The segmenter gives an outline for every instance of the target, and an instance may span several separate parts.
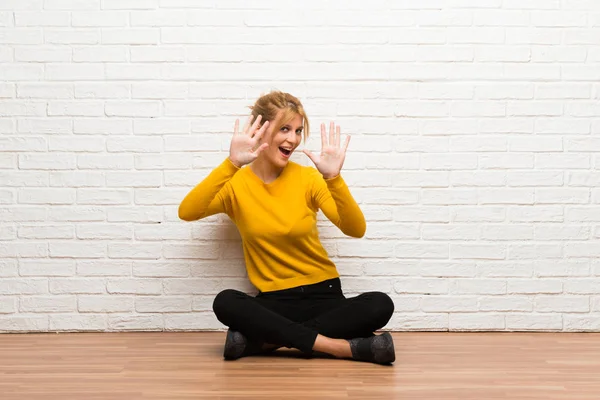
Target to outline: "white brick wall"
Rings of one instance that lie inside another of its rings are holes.
[[[326,248],[337,263],[348,295],[373,290],[386,291],[395,301],[397,311],[387,327],[396,330],[473,330],[600,331],[600,111],[600,2],[580,0],[518,0],[336,1],[58,0],[2,0],[0,10],[0,332],[25,331],[201,330],[222,328],[210,309],[215,294],[228,287],[252,292],[245,277],[238,233],[223,215],[191,224],[177,220],[177,206],[184,195],[226,156],[233,123],[261,93],[276,88],[296,94],[303,100],[314,127],[333,118],[353,137],[343,174],[369,220],[365,239],[348,239],[321,216],[320,231]],[[317,149],[320,144],[316,128],[307,147]],[[296,154],[295,161],[311,164],[302,154]]]

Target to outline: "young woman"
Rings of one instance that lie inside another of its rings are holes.
[[[228,360],[269,351],[279,347],[296,348],[307,354],[324,353],[335,357],[388,364],[395,360],[393,341],[389,333],[374,335],[374,331],[383,327],[392,316],[394,305],[389,296],[380,292],[368,292],[353,298],[344,298],[338,272],[319,240],[316,222],[318,209],[346,235],[359,238],[365,234],[366,224],[363,215],[340,174],[350,137],[341,145],[340,128],[331,123],[328,135],[325,126],[321,125],[322,149],[320,155],[303,150],[317,168],[306,167],[290,161],[290,157],[308,133],[309,123],[302,105],[297,98],[287,93],[272,92],[259,98],[253,107],[251,116],[241,132],[236,120],[229,156],[186,196],[179,207],[179,217],[189,222],[218,213],[226,213],[236,225],[241,235],[248,278],[260,293],[254,297],[233,289],[224,290],[216,296],[213,306],[216,317],[228,327],[224,355]]]

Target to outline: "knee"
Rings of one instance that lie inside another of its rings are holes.
[[[226,289],[217,294],[213,302],[213,311],[219,320],[222,321],[226,319],[232,306],[239,297],[239,291],[231,289]]]
[[[372,292],[368,294],[371,296],[372,306],[372,313],[373,317],[377,320],[378,324],[382,327],[390,320],[393,314],[394,310],[394,303],[390,296],[384,293],[380,292]]]

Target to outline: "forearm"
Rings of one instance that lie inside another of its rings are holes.
[[[240,169],[227,158],[216,168],[201,182],[188,193],[180,204],[178,211],[179,218],[186,221],[194,221],[223,210],[220,204],[216,204],[215,199],[218,193],[223,187],[235,174]]]
[[[335,177],[325,180],[326,183],[335,205],[337,212],[337,221],[331,221],[345,234],[354,237],[363,237],[366,231],[366,223],[364,215],[360,208],[351,194],[346,184],[340,174]]]

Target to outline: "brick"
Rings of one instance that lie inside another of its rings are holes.
[[[69,241],[71,242],[54,242],[49,244],[50,256],[58,258],[101,258],[106,256],[106,246],[105,244],[92,241],[79,241],[75,242]]]
[[[514,152],[559,152],[563,150],[562,138],[558,137],[537,135],[538,136],[532,138],[526,137],[514,137],[509,139],[509,151]],[[548,156],[544,154],[543,156]]]
[[[591,167],[591,163],[590,156],[585,154],[536,154],[535,159],[535,167],[539,169],[587,169]]]
[[[124,137],[114,136],[107,139],[107,150],[110,152],[159,152],[163,151],[163,142],[162,138],[134,137]],[[167,150],[171,152],[171,149]]]
[[[35,225],[21,225],[18,230],[18,234],[20,238],[31,239],[69,239],[74,238],[74,229],[72,226],[58,225],[44,225],[39,224]]]
[[[516,296],[506,297],[495,296],[491,297],[479,297],[479,310],[487,312],[529,312],[533,311],[533,304],[534,300],[533,296]]]
[[[50,101],[48,105],[48,116],[63,116],[86,117],[93,117],[104,116],[104,105],[100,102],[92,101],[82,102]]]
[[[15,297],[2,297],[4,298],[0,298],[0,314],[12,314],[16,313],[17,309],[17,298]]]
[[[506,294],[507,289],[507,285],[506,281],[499,279],[458,279],[451,282],[450,293],[457,294],[482,294],[497,295]]]
[[[536,119],[535,130],[537,134],[559,134],[563,135],[576,134],[590,134],[590,121],[587,121],[579,119],[574,119],[562,117],[556,118],[543,118]]]
[[[41,80],[44,74],[43,66],[37,65],[30,65],[22,63],[12,63],[10,64],[6,64],[0,65],[0,74],[5,82],[13,81],[34,80]],[[2,109],[6,109],[3,106]],[[0,41],[0,45],[2,44]]]
[[[504,316],[500,314],[486,313],[474,313],[470,314],[466,313],[464,314],[449,314],[449,328],[453,331],[480,331],[501,330],[505,330],[505,323]]]
[[[52,207],[49,211],[49,215],[48,220],[51,221],[69,222],[86,221],[103,221],[105,218],[105,209],[98,207],[86,207],[74,206],[62,207],[56,206],[58,207]]]
[[[104,186],[105,182],[104,174],[102,172],[78,171],[54,171],[50,173],[50,186],[57,187],[99,187]]]
[[[120,62],[124,63],[128,61],[127,49],[125,47],[111,46],[104,46],[100,47],[96,46],[89,46],[85,47],[77,47],[73,48],[73,61],[78,62],[101,63],[99,62],[110,63]],[[107,75],[107,80],[115,77],[107,74]]]
[[[118,189],[95,189],[81,188],[77,190],[77,203],[81,205],[117,205],[130,204],[132,195],[130,190]]]
[[[0,295],[18,295],[23,296],[25,295],[48,294],[48,279],[40,278],[8,278],[0,280]]]
[[[71,22],[70,14],[67,12],[54,11],[34,12],[36,11],[20,12],[14,12],[15,26],[20,27],[68,27]]]
[[[186,48],[179,46],[162,46],[158,47],[154,46],[138,46],[130,48],[131,62],[183,62],[186,58]],[[135,21],[136,17],[139,13],[132,14],[132,20]],[[182,22],[179,18],[176,24],[178,25]]]
[[[160,105],[158,102],[150,101],[136,101],[118,102],[114,101],[105,103],[105,112],[107,116],[128,117],[157,117],[160,112]]]
[[[139,170],[151,170],[188,169],[192,167],[193,155],[185,153],[179,154],[171,154],[157,155],[149,154],[147,155],[143,154],[135,156],[135,168]]]
[[[0,257],[18,257],[43,258],[48,256],[48,247],[46,243],[40,242],[40,243],[28,241],[26,242],[16,242],[8,241],[6,242],[0,242]]]
[[[29,46],[25,47],[15,48],[15,60],[21,62],[67,62],[71,60],[72,51],[68,48],[61,48],[53,46]],[[43,71],[39,70],[39,77],[43,76]],[[32,67],[37,68],[37,65]]]
[[[29,116],[45,116],[45,104],[39,102],[31,101],[3,101],[0,105],[0,117]]]
[[[73,260],[64,259],[58,260],[27,259],[21,259],[19,262],[19,274],[24,277],[58,277],[56,276],[68,277],[74,275],[75,271],[75,264]]]
[[[564,219],[564,213],[562,207],[556,206],[513,206],[508,209],[508,213],[507,217],[509,221],[516,222],[562,222]]]
[[[164,320],[162,315],[117,315],[108,317],[108,325],[110,330],[119,331],[162,331],[164,328]]]
[[[202,330],[209,329],[214,330],[218,329],[222,330],[224,328],[223,324],[218,321],[213,312],[196,312],[192,313],[165,315],[165,329],[170,331],[181,330]]]
[[[126,226],[114,224],[79,224],[77,227],[77,238],[80,239],[131,239],[133,235],[133,228],[130,226]]]
[[[127,12],[120,12],[101,10],[103,11],[73,12],[72,15],[72,27],[125,27],[128,23],[128,16]]]
[[[73,133],[73,124],[71,120],[67,118],[63,119],[59,118],[54,118],[50,119],[46,118],[24,118],[18,118],[17,131],[21,133],[37,134],[42,135],[61,135]]]
[[[162,187],[162,173],[152,171],[142,172],[108,171],[106,174],[106,187],[124,187],[128,188],[135,187]]]
[[[452,171],[450,177],[450,184],[455,187],[461,187],[465,186],[470,187],[484,187],[505,186],[507,180],[506,173],[502,171]]]
[[[467,189],[454,189],[426,189],[422,191],[421,199],[423,205],[437,204],[442,205],[455,205],[478,204],[478,194],[477,190]]]
[[[148,226],[139,226],[135,228],[135,239],[144,241],[147,240],[189,240],[191,237],[190,226],[182,225],[181,224],[173,225],[163,224],[160,229],[156,229],[156,227]]]
[[[68,11],[77,10],[95,10],[100,8],[100,0],[44,0],[44,8],[50,10],[70,10]]]
[[[45,209],[40,207],[36,207],[20,206],[16,207],[0,207],[0,219],[4,222],[21,222],[25,221],[29,222],[34,221],[45,221],[47,213]]]
[[[75,332],[90,331],[105,331],[107,325],[106,320],[106,316],[102,315],[50,315],[49,320],[50,330],[55,331],[71,331]]]
[[[114,169],[121,169],[128,170],[133,169],[134,163],[134,159],[132,155],[122,154],[84,154],[77,156],[77,167],[80,169],[97,169],[101,170]],[[85,176],[89,176],[90,172],[85,172]]]
[[[77,276],[131,276],[131,261],[98,260],[77,260]]]
[[[106,284],[103,279],[85,278],[51,278],[49,284],[51,294],[97,294],[106,293]]]
[[[149,295],[157,295],[161,294],[163,290],[161,281],[152,279],[132,279],[109,279],[107,285],[107,289],[109,293],[124,294]],[[136,299],[136,311],[137,309],[138,299]]]
[[[94,295],[90,296],[84,295],[79,295],[77,305],[79,313],[129,313],[134,311],[134,297],[112,295]]]
[[[413,293],[429,295],[436,294],[447,294],[449,290],[449,283],[442,279],[404,279],[400,280],[396,280],[394,284],[394,289],[396,293]],[[425,305],[427,297],[423,297],[423,309]],[[432,311],[436,310],[429,310]]]
[[[161,27],[172,26],[176,27],[182,25],[186,18],[192,11],[189,12],[177,10],[166,10],[162,9],[159,11],[138,11],[131,14],[131,26],[136,27]]]
[[[11,277],[16,277],[19,275],[17,265],[17,260],[12,259],[7,259],[3,260],[0,260],[0,277],[4,278]]]
[[[159,223],[163,221],[163,213],[161,207],[143,206],[137,206],[133,207],[112,207],[107,210],[107,222],[128,222],[151,223]]]
[[[534,314],[529,313],[525,314],[517,314],[511,313],[510,315],[506,315],[506,329],[513,331],[561,331],[563,326],[563,322],[560,315]]]
[[[421,308],[425,312],[446,312],[450,313],[471,312],[476,312],[478,309],[477,298],[473,297],[443,296],[423,296]]]
[[[535,275],[539,277],[567,277],[590,276],[590,262],[586,260],[541,260],[534,262],[535,266]]]
[[[128,98],[131,92],[129,84],[123,83],[113,83],[105,82],[99,83],[77,82],[74,84],[75,98],[92,99],[107,99]]]
[[[184,277],[190,276],[190,268],[196,265],[196,263],[164,261],[163,259],[155,262],[149,261],[142,261],[138,262],[134,261],[133,268],[133,276],[138,277],[161,278]],[[212,262],[209,267],[215,267]]]
[[[19,303],[19,311],[22,313],[51,313],[72,312],[76,311],[76,296],[25,296],[27,297],[22,297]]]
[[[183,83],[171,83],[167,84],[153,83],[152,84],[146,83],[134,83],[132,86],[132,98],[141,99],[184,99],[188,97],[188,85]]]
[[[20,154],[18,160],[20,169],[31,170],[64,170],[75,169],[75,159],[73,155],[66,153],[41,153],[35,154]],[[44,175],[46,181],[48,176]]]
[[[521,171],[519,172],[509,172],[507,175],[507,182],[509,186],[523,187],[542,186],[554,187],[555,186],[562,186],[564,181],[564,173],[561,171]]]
[[[135,204],[144,205],[168,205],[173,206],[178,205],[189,190],[189,188],[183,188],[175,190],[174,188],[161,188],[159,189],[136,189],[134,199]]]
[[[582,315],[564,315],[563,319],[564,327],[564,331],[578,331],[576,332],[588,331],[597,332],[600,328],[598,313],[594,313],[586,316]]]
[[[1,153],[0,154],[0,169],[9,169],[13,170],[17,168],[17,154]],[[0,172],[0,176],[3,180],[5,186],[7,186],[7,182],[5,182],[9,179],[4,180],[9,176]]]
[[[558,296],[537,296],[535,300],[535,310],[538,312],[551,312],[555,313],[560,312],[584,312],[586,313],[590,311],[589,297],[583,296],[573,296],[562,295]]]
[[[182,297],[166,296],[162,296],[158,297],[148,297],[136,298],[135,303],[136,312],[145,313],[149,312],[152,313],[160,313],[183,312],[188,312],[192,311],[192,300],[191,296]]]
[[[490,225],[488,224],[481,229],[481,239],[494,241],[515,240],[533,240],[533,228],[525,225],[513,225],[509,226],[505,225]]]
[[[481,263],[478,267],[478,271],[481,276],[487,278],[494,278],[498,277],[502,278],[511,277],[531,277],[533,274],[533,266],[532,262],[525,261],[523,262],[516,262],[492,261],[490,262]]]
[[[590,201],[590,192],[586,189],[562,188],[541,188],[536,190],[535,194],[536,204],[588,204]]]
[[[133,125],[131,120],[113,118],[109,119],[93,118],[76,118],[74,121],[74,125],[73,132],[76,134],[111,134],[111,136],[107,138],[107,147],[108,151],[118,151],[112,149],[122,146],[126,146],[139,140],[136,138],[119,137],[120,134],[130,134],[133,130]],[[147,141],[153,146],[158,146],[161,144],[160,140],[156,141],[151,140]],[[139,150],[131,150],[135,151]]]
[[[26,315],[4,316],[0,316],[0,332],[16,332],[20,333],[29,332],[43,332],[48,330],[49,325],[48,316],[42,315]]]
[[[102,35],[102,44],[115,45],[155,45],[159,43],[161,33],[158,29],[142,28],[114,28],[116,29],[103,30]],[[163,42],[166,42],[163,37]]]
[[[100,43],[100,33],[99,29],[92,28],[88,29],[83,28],[77,29],[69,29],[47,28],[44,30],[45,44],[66,45],[96,45]],[[57,80],[68,80],[66,75],[61,74],[58,68],[58,65],[54,65],[52,69],[52,75],[47,75],[47,76]],[[70,70],[77,71],[81,74],[86,73],[76,65],[69,67],[67,64],[65,70]],[[98,65],[96,70],[100,72],[102,66]],[[99,76],[94,79],[100,79]],[[90,69],[88,68],[88,74]]]
[[[397,313],[392,316],[392,318],[388,324],[391,329],[414,331],[447,331],[449,326],[449,314],[445,313],[438,314],[408,313]]]
[[[161,247],[155,243],[110,243],[108,246],[108,254],[109,258],[146,259],[158,259],[161,255]]]

